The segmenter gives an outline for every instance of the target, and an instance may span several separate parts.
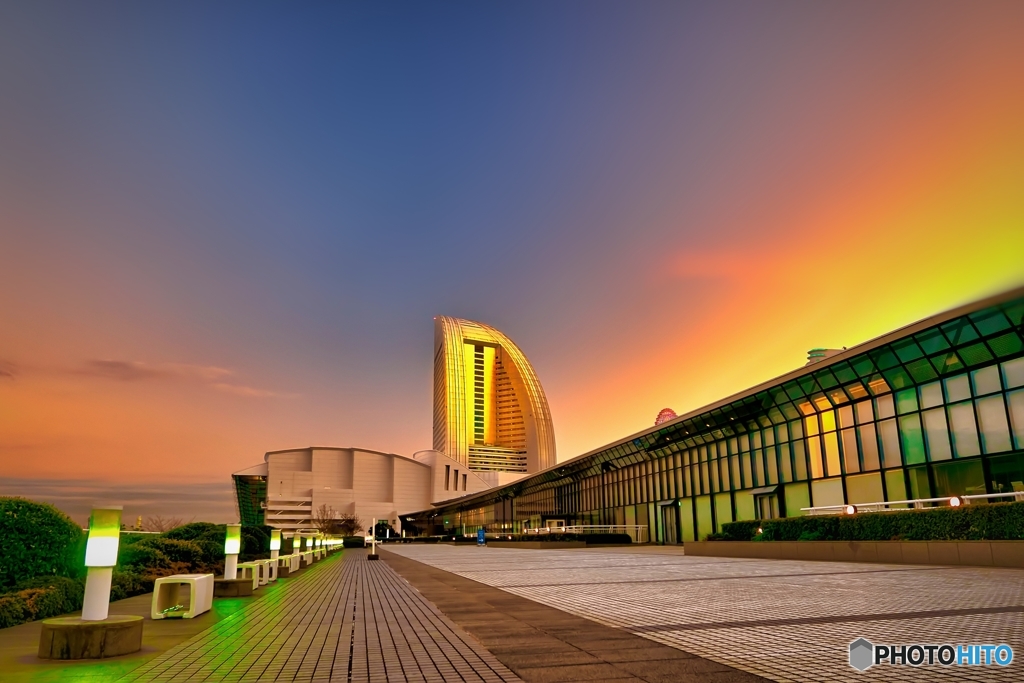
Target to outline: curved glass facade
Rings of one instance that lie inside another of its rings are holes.
[[[669,544],[702,538],[730,521],[801,515],[801,508],[981,493],[1024,492],[1024,289],[1015,291],[933,317],[848,350],[505,487],[419,515],[434,533],[446,528],[517,530],[524,526],[539,526],[548,518],[579,524],[636,524],[649,526],[652,539]]]
[[[492,327],[477,322],[442,316],[435,318],[434,389],[434,448],[475,471],[537,472],[556,463],[553,428],[547,400],[533,367],[519,348],[504,334]]]

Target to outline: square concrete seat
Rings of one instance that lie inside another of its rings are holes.
[[[271,572],[272,560],[268,559],[261,559],[254,562],[258,568],[258,585],[267,585],[271,579]]]
[[[214,574],[184,574],[155,579],[151,612],[151,619],[178,618],[193,618],[211,609],[214,590]],[[187,586],[188,594],[187,606],[180,592],[181,586]]]
[[[253,590],[257,589],[260,585],[259,580],[259,566],[254,562],[246,562],[237,564],[237,579],[248,579],[252,581]]]

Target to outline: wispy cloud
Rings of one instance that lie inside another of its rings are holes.
[[[143,362],[105,359],[94,359],[86,362],[81,373],[123,381],[134,381],[169,378],[202,380],[211,381],[233,375],[231,370],[214,366],[207,366],[165,363],[161,364],[152,364]]]
[[[157,486],[145,481],[122,483],[87,480],[56,480],[0,477],[0,496],[19,496],[55,505],[81,523],[86,522],[92,505],[111,504],[124,505],[123,521],[131,525],[136,516],[167,515],[206,521],[220,522],[235,521],[237,517],[232,486],[226,475],[223,481],[199,483],[185,483]]]
[[[12,363],[6,361],[0,360],[0,380],[6,379],[10,380],[15,378],[17,374],[17,367]]]
[[[299,394],[289,393],[285,393],[255,388],[247,386],[222,383],[216,383],[211,386],[216,389],[223,392],[245,397],[260,398],[295,398]]]
[[[76,366],[52,367],[40,366],[27,368],[8,361],[0,360],[0,381],[15,379],[26,373],[33,374],[53,374],[97,378],[127,383],[156,381],[185,382],[245,398],[296,398],[299,394],[249,386],[237,381],[235,371],[217,366],[180,363],[154,363],[132,360],[106,359],[90,359]]]

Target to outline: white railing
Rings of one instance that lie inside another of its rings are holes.
[[[638,543],[647,543],[647,526],[643,525],[573,525],[571,526],[560,526],[535,528],[525,528],[524,533],[531,534],[572,533],[578,534],[597,533],[627,533]]]
[[[1006,498],[1011,498],[1017,501],[1024,501],[1024,492],[1015,492],[991,494],[978,494],[948,497],[929,498],[840,505],[822,506],[802,508],[800,509],[810,515],[847,514],[852,507],[854,512],[894,512],[946,505],[954,507],[969,504],[974,500],[984,500]]]

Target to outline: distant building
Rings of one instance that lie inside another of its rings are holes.
[[[373,518],[389,521],[396,531],[401,529],[403,514],[464,495],[484,490],[500,483],[486,481],[460,463],[434,451],[419,451],[412,458],[359,448],[309,447],[265,453],[264,463],[233,474],[239,517],[243,524],[265,524],[285,530],[312,529],[318,509],[325,505],[339,515],[357,515],[368,529]]]
[[[438,315],[435,319],[434,358],[434,449],[473,471],[524,474],[536,472],[557,464],[551,414],[544,392],[533,368],[521,350],[502,332],[482,323]],[[504,484],[507,476],[493,482]]]
[[[847,349],[812,349],[805,366],[513,482],[408,516],[434,534],[458,528],[512,532],[544,526],[552,520],[567,524],[625,525],[638,539],[645,526],[652,541],[668,544],[701,540],[730,522],[801,516],[816,508],[936,499],[968,495],[1001,495],[1003,501],[1024,500],[1024,287],[938,314]]]

